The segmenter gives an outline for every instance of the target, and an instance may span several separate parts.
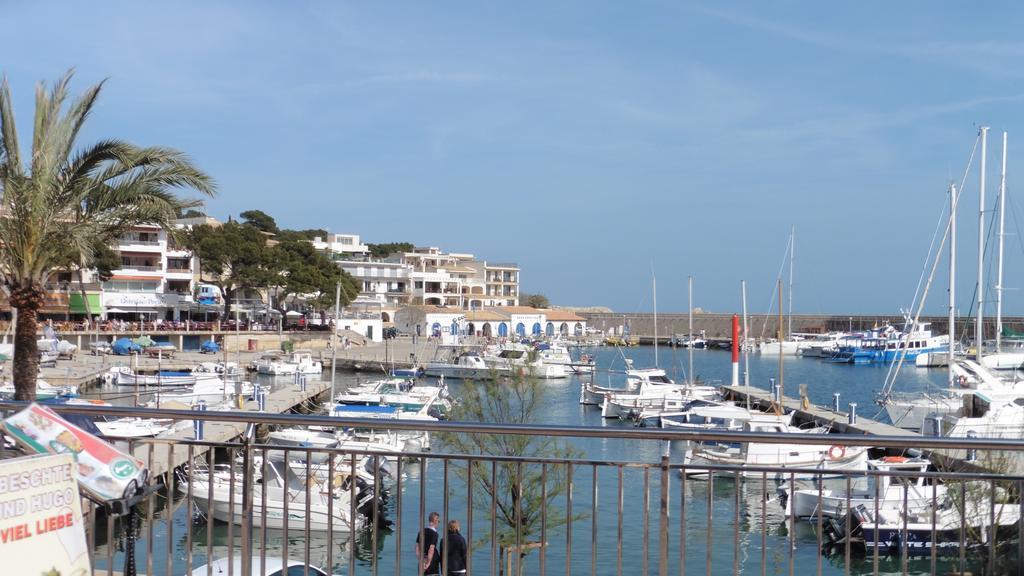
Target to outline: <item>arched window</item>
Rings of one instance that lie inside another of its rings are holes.
[[[525,331],[525,326],[524,324],[520,322],[521,323],[517,323],[515,331],[517,335],[522,336],[524,336],[526,332]]]
[[[554,336],[554,324],[550,322],[546,323],[546,328],[545,332],[547,336]]]

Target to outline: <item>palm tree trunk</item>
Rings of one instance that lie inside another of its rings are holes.
[[[15,327],[13,373],[16,400],[34,401],[36,397],[36,384],[39,366],[38,346],[37,342],[38,314],[42,298],[12,298],[12,303],[17,309],[17,319]]]

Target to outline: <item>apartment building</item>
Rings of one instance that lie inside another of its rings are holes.
[[[347,234],[333,233],[324,238],[317,236],[312,241],[313,246],[318,250],[330,253],[336,260],[366,260],[369,256],[369,250],[368,246],[360,241],[360,236],[355,234]]]

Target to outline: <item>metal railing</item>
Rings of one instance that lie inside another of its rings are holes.
[[[129,448],[158,472],[171,469],[164,492],[149,499],[137,552],[145,560],[144,574],[186,574],[215,557],[253,559],[223,570],[228,574],[258,574],[268,558],[281,558],[348,574],[422,574],[423,567],[411,550],[430,512],[438,511],[442,541],[457,540],[443,529],[451,519],[460,519],[467,549],[465,566],[469,574],[592,574],[779,573],[796,574],[966,571],[1009,573],[1024,567],[1023,475],[980,469],[1022,455],[1024,442],[1003,439],[913,437],[914,449],[966,460],[962,471],[803,468],[685,462],[680,447],[795,444],[829,446],[829,456],[866,446],[906,454],[908,437],[678,430],[362,419],[233,411],[211,412],[60,405],[60,412],[94,416],[164,418],[184,423],[175,438],[129,439]],[[393,439],[400,433],[434,433],[432,451],[411,448],[399,453],[381,449],[286,447],[260,442],[257,426],[312,426],[334,431],[372,430]],[[87,517],[95,520],[88,536],[96,574],[116,567],[118,528],[91,509]],[[520,439],[489,444],[495,451],[452,452],[445,436]],[[194,440],[195,422],[235,424],[232,441]],[[589,451],[527,453],[531,442],[574,441]],[[811,505],[810,520],[798,518],[797,495]],[[608,442],[618,442],[619,452],[608,453]],[[894,499],[890,486],[907,486]],[[0,403],[0,409],[13,410],[17,403]]]

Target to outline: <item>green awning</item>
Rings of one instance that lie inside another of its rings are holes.
[[[71,293],[69,296],[69,314],[86,314],[87,310],[81,293]],[[98,315],[102,313],[102,308],[100,302],[100,294],[87,294],[89,308],[88,313],[94,315]]]

